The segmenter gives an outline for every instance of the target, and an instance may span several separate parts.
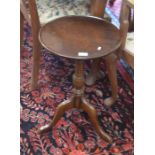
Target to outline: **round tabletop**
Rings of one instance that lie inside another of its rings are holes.
[[[44,25],[41,29],[39,35],[39,39],[42,45],[47,49],[54,54],[64,57],[74,59],[79,59],[81,60],[99,58],[107,55],[119,49],[121,44],[121,36],[119,31],[115,26],[108,22],[102,19],[94,17],[88,16],[65,16],[52,21]]]

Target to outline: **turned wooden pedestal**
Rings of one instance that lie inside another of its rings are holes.
[[[66,111],[72,108],[76,108],[83,109],[88,115],[92,124],[96,130],[96,131],[105,141],[110,142],[112,141],[112,138],[106,133],[102,130],[100,126],[97,118],[97,114],[95,109],[92,105],[88,103],[84,96],[84,82],[85,84],[84,75],[84,61],[90,59],[94,59],[98,58],[103,57],[110,63],[108,67],[116,66],[113,62],[113,52],[115,52],[119,49],[121,42],[120,35],[118,29],[113,26],[112,24],[105,21],[99,18],[92,17],[76,16],[67,16],[55,20],[47,24],[41,28],[40,34],[39,38],[42,45],[54,54],[71,59],[75,59],[75,73],[73,76],[73,80],[74,90],[73,95],[70,99],[63,102],[58,106],[55,115],[53,119],[49,124],[42,127],[37,131],[42,134],[53,129],[51,128],[54,127],[64,113]],[[107,99],[106,98],[105,102],[113,102],[111,97]]]
[[[97,132],[105,141],[110,142],[112,141],[111,137],[106,133],[102,130],[98,122],[97,115],[95,108],[90,104],[87,102],[84,96],[84,84],[83,67],[83,61],[77,60],[76,62],[75,73],[73,77],[74,91],[73,97],[72,98],[61,103],[57,108],[56,114],[55,115],[53,119],[50,124],[47,125],[40,128],[39,131],[40,134],[44,133],[51,130],[53,126],[55,126],[59,119],[63,116],[64,112],[72,108],[76,108],[83,109],[88,115],[93,125]]]

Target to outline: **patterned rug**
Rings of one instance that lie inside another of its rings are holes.
[[[100,67],[104,73],[103,79],[97,81],[96,84],[90,87],[86,87],[85,93],[90,102],[97,110],[99,121],[101,126],[107,133],[113,137],[113,143],[109,144],[102,140],[97,134],[89,121],[89,118],[85,112],[77,109],[73,109],[66,112],[51,132],[41,136],[36,133],[37,129],[43,125],[47,124],[53,117],[57,106],[63,101],[71,96],[72,92],[72,77],[74,70],[74,62],[70,60],[51,55],[45,50],[43,50],[41,60],[41,66],[39,80],[39,90],[29,91],[30,84],[32,63],[32,42],[31,29],[25,22],[25,37],[22,50],[21,61],[21,128],[20,149],[21,155],[133,155],[134,129],[134,115],[133,117],[134,110],[133,101],[134,103],[133,90],[133,77],[128,70],[124,62],[119,62],[117,66],[118,81],[119,87],[117,102],[110,108],[106,107],[104,104],[104,99],[111,95],[111,89],[107,74],[106,68],[104,60],[100,63]],[[85,65],[86,75],[90,68],[90,62],[88,61]]]

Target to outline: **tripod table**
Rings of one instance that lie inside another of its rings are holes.
[[[62,116],[64,112],[72,108],[79,108],[84,110],[88,115],[96,131],[104,140],[108,142],[112,142],[112,138],[104,131],[101,128],[98,121],[96,109],[85,99],[84,94],[84,82],[85,84],[84,75],[84,64],[85,60],[89,60],[104,57],[109,59],[113,53],[120,49],[121,41],[121,36],[118,29],[110,23],[99,18],[88,16],[65,16],[52,21],[43,26],[40,31],[39,35],[39,39],[42,45],[47,49],[53,54],[66,58],[75,60],[75,73],[73,76],[73,81],[74,89],[73,96],[69,99],[61,103],[57,108],[55,115],[53,119],[49,124],[42,127],[37,131],[41,134],[51,130],[53,126],[55,126],[58,121]],[[110,100],[105,100],[108,101]]]

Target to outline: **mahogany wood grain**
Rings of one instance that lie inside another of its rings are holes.
[[[103,17],[105,12],[106,11],[104,11],[108,0],[92,0],[91,9],[91,14],[94,16],[99,17]]]
[[[38,41],[38,32],[40,27],[40,23],[38,14],[36,4],[36,0],[28,0],[28,6],[29,8],[25,5],[25,1],[24,0],[20,0],[20,9],[24,17],[24,18],[32,28],[33,48],[33,58],[32,75],[31,90],[35,89],[37,88],[37,84],[39,73],[40,63],[39,65],[40,54],[39,50],[41,49],[41,46]],[[102,17],[104,12],[105,4],[105,2],[103,2],[108,0],[91,0],[91,9],[92,15],[96,15],[100,17]],[[21,32],[23,28],[21,24]],[[29,15],[28,8],[30,11],[30,13]],[[22,16],[21,17],[22,19]]]
[[[53,119],[49,124],[42,127],[38,130],[38,134],[43,134],[46,132],[50,131],[62,116],[67,109],[74,108],[78,108],[82,109],[86,111],[97,133],[107,142],[111,143],[112,139],[106,132],[102,130],[99,124],[96,111],[94,107],[90,104],[86,100],[84,96],[84,61],[88,59],[94,59],[102,57],[106,57],[105,58],[108,64],[108,70],[111,76],[110,79],[113,85],[113,90],[111,98],[106,100],[107,104],[111,104],[112,101],[116,99],[117,93],[117,83],[114,82],[118,80],[116,80],[112,77],[116,78],[115,57],[113,54],[115,52],[120,48],[121,44],[121,36],[118,29],[116,28],[110,23],[100,18],[80,16],[67,16],[55,20],[45,25],[41,28],[39,36],[41,44],[53,54],[71,59],[74,59],[76,63],[75,68],[75,73],[73,77],[73,81],[74,89],[72,98],[63,102],[63,103],[58,106],[56,113]],[[86,54],[82,56],[78,54],[82,52]]]
[[[107,142],[111,143],[112,142],[112,138],[104,131],[102,129],[99,124],[97,116],[97,112],[95,108],[89,103],[87,102],[85,98],[82,98],[82,102],[81,107],[84,111],[86,111],[90,119],[90,120],[96,131],[102,139],[103,139]]]
[[[54,127],[57,123],[59,120],[63,115],[66,111],[72,108],[74,108],[73,100],[71,99],[67,100],[65,100],[65,101],[58,105],[56,112],[53,119],[50,123],[46,125],[41,127],[38,131],[38,134],[43,134],[47,132],[51,131],[52,127]]]
[[[118,54],[119,58],[122,58],[123,54],[124,51],[123,51],[125,47],[127,35],[129,26],[128,15],[129,17],[129,9],[127,8],[126,1],[123,1],[122,4],[121,12],[120,17],[120,30],[122,38],[122,42],[121,47],[119,51],[119,56]]]
[[[130,7],[134,8],[134,3],[132,3],[128,0],[124,0],[122,4],[121,15],[120,22],[120,24],[121,22],[120,27],[121,25],[120,30],[122,34],[122,44],[121,49],[119,53],[121,55],[118,55],[122,58],[124,58],[131,67],[134,68],[134,55],[129,51],[125,48],[125,44],[126,40],[129,27],[130,26],[128,18],[130,14]],[[130,5],[128,4],[131,3]]]
[[[120,18],[120,30],[122,41],[122,43],[120,49],[114,54],[116,55],[118,59],[123,58],[127,61],[127,62],[132,68],[134,65],[134,59],[133,54],[126,49],[125,50],[125,46],[127,35],[129,28],[130,25],[129,24],[130,7],[134,4],[133,3],[131,4],[129,6],[130,1],[128,0],[123,0],[122,2]],[[116,101],[117,97],[117,84],[116,67],[115,68],[114,63],[116,66],[116,57],[114,60],[111,58],[107,58],[109,59],[105,59],[106,64],[108,72],[110,83],[111,81],[112,92],[112,96],[109,98],[105,100],[105,104],[110,106],[111,105]],[[86,84],[89,85],[93,85],[98,78],[99,70],[99,62],[98,60],[94,60],[93,64],[92,62],[92,67],[90,72],[86,78]],[[112,3],[115,1],[111,1]],[[131,1],[133,2],[133,0]]]
[[[117,58],[116,54],[113,54],[109,55],[105,57],[105,61],[108,73],[109,79],[111,84],[112,90],[112,96],[108,98],[107,97],[104,101],[105,105],[110,106],[116,101],[117,97],[118,88],[117,79],[117,71],[116,66]]]
[[[43,26],[40,31],[40,42],[41,40],[43,46],[45,47],[54,54],[56,54],[60,56],[69,58],[74,59],[93,59],[102,57],[107,55],[115,51],[120,47],[121,43],[120,34],[118,29],[110,23],[100,18],[93,17],[75,16],[67,16],[66,18],[62,17],[51,22]],[[81,53],[87,54],[87,56],[80,56],[80,52]]]
[[[84,110],[88,115],[92,124],[94,127],[96,131],[101,137],[103,139],[107,142],[111,143],[112,142],[112,138],[104,131],[102,129],[100,126],[98,121],[96,109],[90,104],[88,103],[84,97],[84,60],[77,60],[76,63],[75,69],[75,73],[73,77],[74,91],[73,97],[72,98],[61,103],[59,105],[57,108],[55,115],[53,119],[50,123],[46,125],[41,127],[38,131],[39,134],[43,134],[52,130],[52,129],[63,115],[66,111],[72,108],[78,108]]]
[[[33,43],[33,58],[32,73],[31,90],[36,89],[37,85],[38,78],[40,65],[40,59],[41,51],[41,47],[38,37],[39,32],[40,28],[40,24],[38,15],[37,8],[35,0],[29,0],[29,8],[31,16],[32,33]]]
[[[100,59],[96,59],[91,62],[93,64],[90,72],[87,76],[86,79],[85,84],[86,82],[86,85],[90,86],[94,84],[96,80],[101,78],[102,77],[100,73],[99,68]],[[93,10],[92,8],[92,14],[95,16],[99,17],[103,17],[105,13],[105,8],[108,0],[100,0],[98,1],[92,1],[93,5],[92,3]],[[98,9],[100,8],[103,10]]]

